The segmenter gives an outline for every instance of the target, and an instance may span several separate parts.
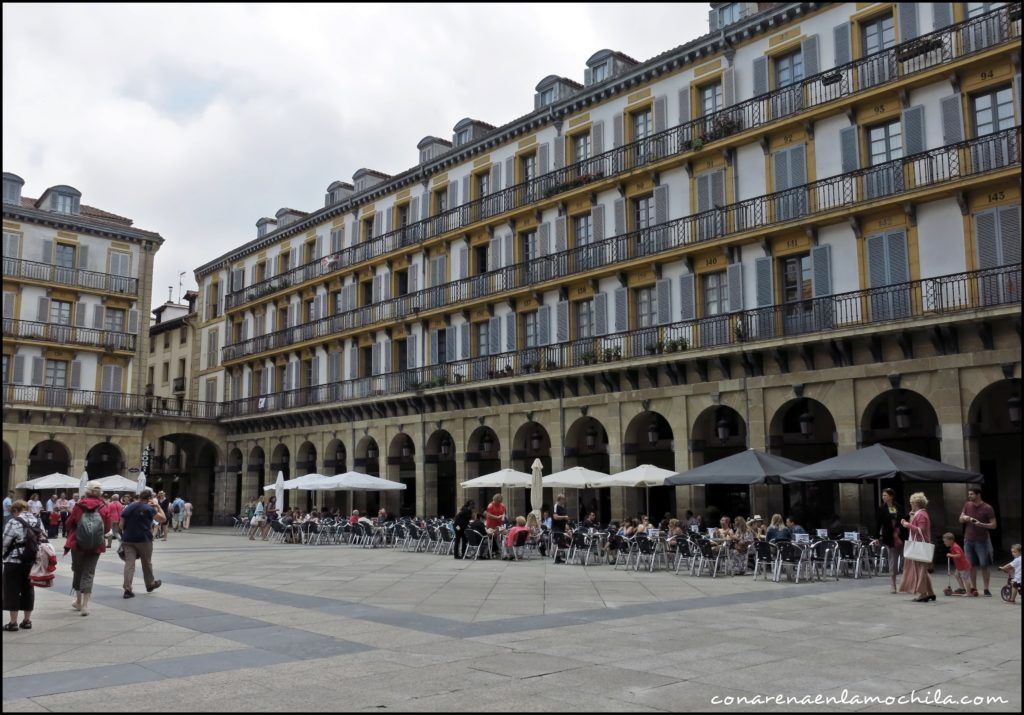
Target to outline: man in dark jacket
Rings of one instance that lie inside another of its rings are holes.
[[[454,550],[454,558],[459,559],[463,558],[464,551],[466,543],[465,533],[469,526],[475,507],[475,501],[469,500],[460,510],[453,520],[455,533]]]
[[[167,520],[165,514],[149,489],[144,489],[134,502],[125,508],[121,515],[120,526],[125,553],[124,578],[123,583],[124,599],[135,597],[132,588],[136,559],[141,559],[145,584],[148,593],[161,586],[161,581],[154,579],[151,562],[153,547],[153,536],[150,525],[154,520],[159,524],[166,524]]]

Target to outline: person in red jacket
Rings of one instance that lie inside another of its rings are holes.
[[[102,497],[102,485],[96,481],[91,481],[86,486],[84,495],[75,505],[66,522],[67,537],[64,548],[64,554],[70,551],[72,555],[73,587],[76,597],[73,606],[83,616],[88,615],[88,605],[91,595],[95,571],[100,556],[106,549],[102,535],[109,531],[111,527],[110,517]],[[78,524],[87,512],[96,512],[102,521],[103,530],[97,546],[93,548],[81,548],[77,542],[77,530]]]
[[[111,548],[113,539],[119,536],[119,523],[123,507],[118,494],[114,494],[107,503],[105,508],[106,516],[109,520],[111,525],[110,529],[107,533],[106,542],[106,547]]]

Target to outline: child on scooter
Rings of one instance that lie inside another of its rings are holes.
[[[963,596],[967,594],[967,583],[969,583],[970,568],[970,564],[961,547],[956,543],[954,535],[950,532],[946,532],[942,538],[944,543],[948,551],[947,556],[951,568],[955,569],[957,582],[959,586],[952,594]]]
[[[1011,552],[1013,560],[999,569],[1011,575],[1012,586],[1010,589],[1010,597],[1006,602],[1015,603],[1017,593],[1019,592],[1021,583],[1021,569],[1022,565],[1021,558],[1021,543],[1011,545]]]

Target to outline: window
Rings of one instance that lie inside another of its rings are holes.
[[[707,274],[703,277],[704,285],[704,315],[707,317],[724,314],[729,312],[726,271]]]
[[[305,318],[306,322],[311,322],[316,320],[316,304],[315,300],[308,300],[305,305]]]
[[[524,262],[528,264],[539,256],[539,251],[538,240],[536,231],[531,231],[521,234],[521,242],[522,248],[521,252]]]
[[[10,381],[9,368],[9,359],[7,354],[3,354],[2,359],[2,373],[3,383],[7,385]]]
[[[205,384],[206,388],[206,402],[217,402],[217,387],[218,379],[214,377],[207,379]]]
[[[363,220],[363,231],[364,241],[370,241],[374,236],[374,219],[372,216]]]
[[[538,331],[537,332],[538,313],[535,311],[524,315],[524,323],[525,347],[530,348],[537,347]]]
[[[110,270],[111,274],[119,276],[130,276],[130,254],[125,252],[117,251],[110,252]]]
[[[168,331],[163,334],[163,348],[166,350],[170,348],[170,335]]]
[[[775,60],[776,88],[782,88],[800,82],[803,78],[803,73],[802,52],[798,50],[780,57]]]
[[[536,174],[537,159],[536,154],[531,154],[520,158],[521,178],[521,182],[529,182],[536,178],[537,172]]]
[[[259,282],[265,280],[267,276],[267,261],[262,261],[256,265],[256,281]]]
[[[609,67],[607,62],[596,66],[592,70],[592,83],[598,83],[603,81],[608,78]]]
[[[468,128],[457,132],[455,139],[455,145],[460,146],[464,145],[469,142],[470,138],[470,131]]]
[[[721,81],[716,83],[703,86],[699,89],[701,116],[709,116],[722,108],[723,99]]]
[[[637,298],[637,327],[641,328],[656,326],[657,310],[657,294],[654,286],[638,289],[636,294]]]
[[[155,353],[155,349],[156,339],[154,338],[149,341],[149,350],[150,354],[154,354]]]
[[[589,132],[585,132],[575,135],[571,138],[572,146],[572,158],[574,163],[585,161],[590,158],[590,136]]]
[[[125,332],[125,317],[126,311],[123,309],[107,308],[105,311],[105,329],[108,331],[121,333]]]
[[[76,251],[75,246],[72,245],[57,243],[55,253],[55,261],[54,265],[61,268],[75,268],[75,255]]]
[[[45,372],[44,385],[48,387],[58,387],[62,388],[67,387],[67,381],[68,363],[65,361],[47,359],[45,365]]]
[[[649,136],[652,131],[652,113],[649,108],[642,111],[633,113],[631,116],[633,139],[635,141],[643,139]]]
[[[591,221],[591,215],[587,213],[572,218],[573,234],[576,246],[589,245],[593,240]]]
[[[53,324],[67,326],[71,325],[71,317],[72,303],[70,302],[55,300],[50,300],[50,312],[49,321]]]
[[[408,226],[410,216],[408,203],[398,207],[398,227],[401,228]]]
[[[653,194],[648,196],[638,198],[633,200],[633,208],[634,230],[639,231],[647,228],[653,225],[655,214],[654,199]]]
[[[476,175],[477,193],[477,198],[482,198],[488,196],[490,192],[489,181],[489,173],[484,173]]]
[[[972,96],[972,113],[974,124],[975,136],[982,136],[1014,127],[1014,112],[1012,90],[1010,86],[1003,87]]]
[[[437,210],[437,214],[444,214],[448,209],[448,198],[446,189],[441,189],[435,192],[435,203]]]
[[[63,213],[77,213],[77,202],[75,197],[63,194],[56,194],[55,201],[56,211]]]
[[[186,362],[185,358],[179,358],[178,365],[178,370],[177,377],[181,378],[185,378],[186,368]]]
[[[577,302],[576,309],[577,339],[590,338],[594,336],[594,299],[589,299]]]
[[[477,336],[477,345],[476,356],[485,356],[489,354],[489,324],[487,320],[476,324]]]
[[[148,385],[151,386],[155,384],[155,366],[149,366],[148,371]]]
[[[786,257],[781,260],[781,271],[783,283],[782,288],[782,298],[784,303],[788,304],[813,298],[812,289],[812,279],[810,254],[799,255]]]
[[[187,343],[188,330],[187,326],[182,326],[179,330],[179,344],[183,345]]]
[[[901,123],[897,120],[889,123],[868,128],[868,133],[870,160],[870,165],[875,166],[902,157]]]
[[[719,28],[737,22],[740,18],[740,8],[739,3],[730,3],[719,8]]]
[[[168,384],[170,375],[170,369],[169,362],[164,362],[162,368],[162,384]]]
[[[549,88],[544,90],[540,94],[540,102],[541,106],[551,105],[555,100],[555,88]]]
[[[888,14],[862,24],[862,55],[866,56],[889,48],[896,45],[894,23],[892,15]]]

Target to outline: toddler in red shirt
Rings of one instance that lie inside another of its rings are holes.
[[[958,595],[965,595],[967,592],[967,583],[969,582],[970,570],[970,563],[966,557],[960,545],[956,543],[954,535],[950,532],[946,532],[942,538],[944,543],[948,551],[947,557],[956,573],[956,577],[959,587],[953,592]]]

